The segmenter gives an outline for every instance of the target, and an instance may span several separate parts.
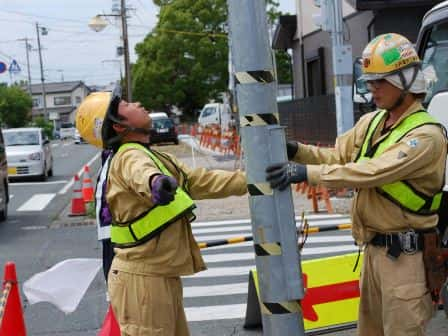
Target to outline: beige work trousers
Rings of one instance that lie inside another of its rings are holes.
[[[397,260],[391,260],[387,255],[386,247],[377,247],[369,244],[364,253],[364,262],[361,277],[361,297],[359,309],[358,336],[425,336],[425,327],[433,315],[434,309],[430,295],[427,289],[425,275],[422,252],[411,255],[401,254]]]
[[[112,265],[108,280],[108,288],[112,306],[121,330],[121,336],[189,336],[189,332],[183,305],[183,298],[182,283],[180,277],[169,278],[157,277],[135,274],[114,270]]]

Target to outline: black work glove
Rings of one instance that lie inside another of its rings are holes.
[[[274,164],[267,167],[266,170],[267,175],[266,178],[270,185],[272,189],[278,188],[279,190],[283,190],[291,183],[298,183],[303,182],[307,180],[307,170],[305,165],[298,164],[296,163],[288,162],[286,163]]]
[[[288,160],[292,160],[296,155],[298,151],[298,143],[295,141],[288,141],[286,146],[287,150],[287,152]]]
[[[152,179],[151,184],[152,200],[155,205],[166,205],[173,201],[175,196],[178,185],[176,180],[173,177],[164,175],[157,175]]]

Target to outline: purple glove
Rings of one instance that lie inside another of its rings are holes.
[[[177,181],[173,177],[164,175],[158,175],[152,179],[151,184],[152,196],[152,200],[155,205],[166,205],[173,201],[178,185]]]

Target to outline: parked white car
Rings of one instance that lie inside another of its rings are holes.
[[[42,128],[14,128],[3,130],[3,134],[6,148],[6,153],[8,165],[8,177],[12,178],[29,177],[39,177],[42,181],[46,180],[48,176],[53,176],[53,160],[49,138],[44,135]]]

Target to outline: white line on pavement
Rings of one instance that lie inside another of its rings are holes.
[[[228,253],[208,255],[203,255],[205,262],[221,262],[234,261],[255,260],[255,255],[252,251],[248,253]],[[306,247],[302,250],[301,255],[308,255],[306,256],[334,253],[341,252],[356,251],[358,248],[354,245],[339,245],[341,246],[322,247],[318,247],[308,248]]]
[[[247,281],[242,283],[235,283],[222,285],[202,286],[184,286],[183,295],[185,298],[192,297],[217,296],[215,295],[226,295],[243,294],[247,293],[248,284]]]
[[[255,268],[255,265],[244,265],[246,266],[226,267],[212,267],[204,271],[198,273],[194,275],[185,277],[186,278],[207,278],[235,276],[244,275],[248,275],[249,270]]]
[[[48,204],[55,196],[56,194],[52,193],[54,194],[37,194],[33,195],[30,199],[15,211],[40,211],[44,209]]]
[[[86,165],[90,167],[91,164],[100,156],[101,152],[98,152],[89,162],[82,166],[82,167],[78,173],[78,176],[82,176],[81,175]],[[57,193],[60,194],[64,194],[71,188],[74,183],[74,179],[72,179]]]
[[[245,316],[246,308],[246,304],[237,304],[233,305],[206,306],[198,307],[189,307],[185,308],[186,317],[189,322],[201,321],[214,320],[231,319],[242,318]]]
[[[23,183],[17,182],[13,183],[9,183],[9,185],[18,186],[24,186],[37,185],[41,186],[42,185],[63,184],[67,183],[69,181],[65,180],[59,180],[57,181],[38,182],[27,182]]]
[[[246,224],[250,224],[252,220],[248,219],[238,219],[236,220],[210,221],[204,222],[193,222],[192,224],[193,228],[204,226],[218,226],[223,225]],[[321,221],[326,221],[324,222],[335,220],[333,221],[342,222],[349,221],[350,217],[346,215],[332,214],[334,215],[304,215],[308,222]],[[296,221],[301,221],[301,216],[296,216]]]

